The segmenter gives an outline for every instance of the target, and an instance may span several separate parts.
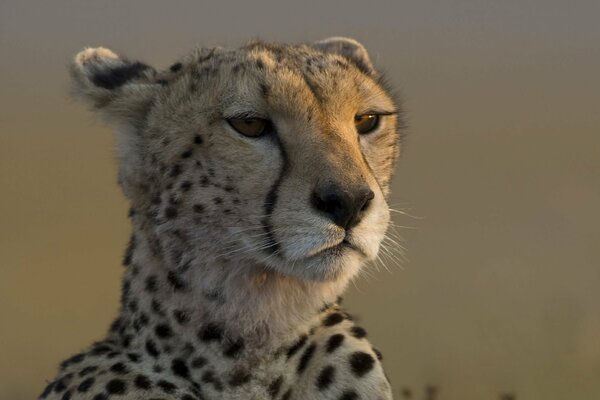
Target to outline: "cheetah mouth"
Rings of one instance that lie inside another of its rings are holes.
[[[340,241],[331,245],[332,244],[326,244],[314,250],[309,254],[307,258],[322,256],[340,256],[346,251],[350,250],[358,253],[363,257],[368,258],[364,250],[350,240],[347,234],[345,238]]]

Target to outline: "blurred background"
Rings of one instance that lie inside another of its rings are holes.
[[[356,281],[347,294],[346,305],[367,328],[372,341],[384,352],[384,362],[397,398],[429,399],[600,399],[600,115],[600,3],[596,0],[410,1],[254,1],[250,2],[158,1],[97,2],[1,0],[0,13],[0,400],[34,399],[53,376],[58,362],[103,336],[117,310],[121,273],[120,261],[129,235],[126,203],[117,186],[113,134],[80,105],[69,99],[65,65],[83,46],[104,46],[163,68],[195,46],[238,46],[251,37],[299,43],[341,34],[359,39],[403,95],[410,129],[393,185],[392,207],[410,215],[395,213],[396,232],[403,237],[407,260],[400,264],[388,259],[389,272],[381,268]]]

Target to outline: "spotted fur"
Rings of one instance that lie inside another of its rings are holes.
[[[295,46],[254,42],[237,49],[198,49],[161,72],[141,62],[130,61],[104,48],[87,49],[78,54],[70,68],[76,94],[116,127],[118,141],[119,182],[131,204],[133,233],[125,254],[121,310],[105,338],[62,363],[57,377],[46,386],[41,399],[177,399],[184,400],[215,399],[392,399],[390,387],[381,366],[381,354],[368,343],[366,331],[339,307],[338,297],[366,261],[375,258],[389,220],[387,200],[391,173],[399,148],[399,111],[362,45],[348,38],[332,38],[311,44]],[[227,124],[227,118],[257,118],[269,120],[269,131],[257,138],[245,137]],[[342,227],[332,214],[345,203],[338,199],[356,200],[360,190],[371,193],[355,212],[352,225]],[[366,135],[357,135],[353,117],[367,113],[381,113],[378,129]]]

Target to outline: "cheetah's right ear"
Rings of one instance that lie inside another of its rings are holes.
[[[109,49],[99,47],[97,48],[87,48],[76,55],[70,67],[70,73],[73,83],[75,94],[89,103],[104,116],[108,119],[118,123],[134,124],[143,117],[160,85],[156,83],[156,71],[151,67],[140,62],[134,62],[120,57]]]
[[[323,52],[339,54],[355,64],[363,73],[372,76],[376,75],[376,71],[372,63],[365,47],[360,43],[352,38],[344,37],[331,37],[326,39],[315,42],[312,45]]]

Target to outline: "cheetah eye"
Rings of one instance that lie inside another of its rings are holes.
[[[376,114],[366,114],[362,115],[355,115],[355,126],[359,134],[367,134],[375,130],[379,125],[380,115]]]
[[[269,124],[269,120],[258,118],[230,118],[232,119],[227,119],[227,121],[231,127],[239,133],[245,136],[252,137],[257,137],[263,134],[267,129]]]

